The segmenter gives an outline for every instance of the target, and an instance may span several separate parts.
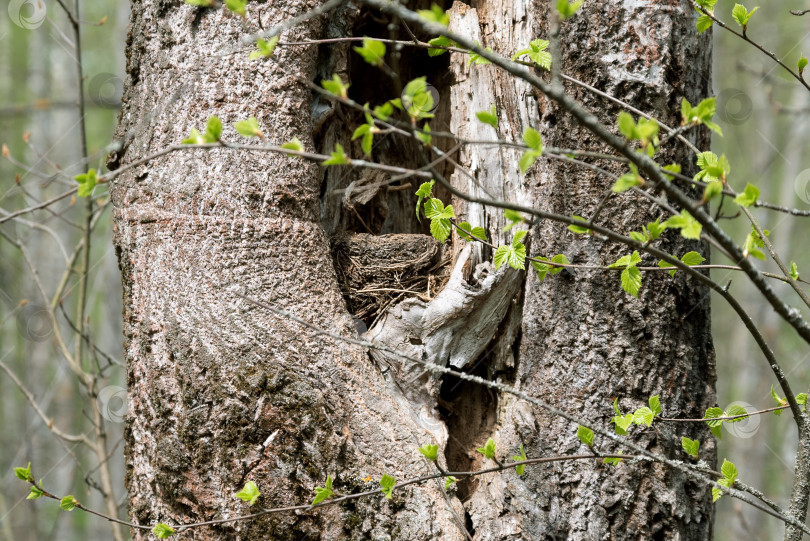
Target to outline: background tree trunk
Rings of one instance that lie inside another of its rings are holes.
[[[206,520],[246,513],[248,508],[232,496],[249,479],[261,486],[265,508],[310,501],[313,487],[338,473],[335,488],[344,493],[368,487],[362,479],[389,473],[400,479],[423,475],[428,469],[415,447],[431,441],[440,442],[447,467],[466,470],[482,464],[473,449],[492,436],[502,456],[511,456],[523,442],[530,457],[577,451],[576,428],[526,404],[455,380],[389,368],[388,359],[321,338],[238,299],[230,291],[241,291],[350,337],[357,331],[343,298],[329,246],[355,233],[424,233],[413,217],[413,190],[384,191],[362,204],[334,198],[335,190],[370,182],[366,173],[331,169],[273,154],[195,150],[166,156],[119,176],[111,188],[115,211],[115,241],[123,276],[130,418],[127,428],[127,482],[132,520],[142,523]],[[601,424],[609,423],[614,396],[626,412],[659,393],[666,415],[700,416],[715,400],[707,292],[681,277],[647,276],[638,301],[621,291],[618,275],[584,271],[563,272],[541,283],[529,272],[522,294],[522,274],[506,269],[493,274],[485,262],[491,253],[454,250],[459,257],[445,291],[403,301],[391,309],[407,326],[394,327],[395,317],[363,318],[374,338],[485,377],[506,381]],[[126,164],[178,142],[214,114],[223,119],[226,140],[237,139],[231,123],[253,115],[274,145],[299,136],[307,149],[349,148],[353,114],[317,100],[297,76],[316,81],[337,72],[352,82],[351,96],[360,102],[394,98],[409,77],[426,74],[441,96],[433,131],[449,127],[463,136],[482,131],[473,114],[496,103],[501,121],[499,137],[518,140],[527,125],[538,128],[548,145],[593,149],[598,143],[544,98],[490,66],[468,67],[461,54],[430,61],[424,51],[392,50],[390,62],[402,80],[390,82],[348,53],[348,45],[277,49],[273,61],[249,62],[245,51],[225,56],[246,32],[271,27],[318,4],[294,0],[250,5],[247,23],[223,10],[207,10],[155,0],[133,0],[124,104],[117,136],[126,143],[111,164]],[[478,539],[708,539],[711,531],[710,491],[656,465],[623,463],[617,468],[579,462],[485,476],[444,497],[439,483],[396,492],[394,500],[370,499],[306,514],[276,515],[184,533],[190,539],[464,539],[461,523]],[[694,102],[708,95],[709,40],[697,36],[689,2],[640,4],[615,1],[591,3],[562,27],[563,70],[675,125],[682,95]],[[612,182],[579,168],[541,160],[526,178],[519,174],[516,152],[467,147],[459,164],[473,172],[480,186],[458,171],[445,170],[457,186],[567,214],[589,216]],[[516,0],[453,5],[452,27],[505,54],[547,35],[547,6]],[[559,225],[540,223],[532,229],[532,253],[549,256],[563,252],[576,263],[607,264],[624,254],[619,248],[590,237],[575,237]],[[283,41],[354,35],[390,36],[387,22],[349,7],[286,32]],[[665,426],[643,431],[643,443],[656,452],[679,457],[680,435],[701,436],[701,457],[713,462],[713,448],[702,426],[676,432]],[[656,218],[642,199],[613,198],[602,215],[607,225],[626,232]],[[421,166],[419,149],[389,137],[378,142],[373,157],[400,165]],[[453,201],[477,225],[484,225],[493,241],[507,241],[502,213]],[[619,109],[573,85],[571,91],[612,125]],[[695,248],[708,257],[707,249],[668,232],[667,247],[678,255]],[[475,328],[484,312],[491,331],[453,339],[458,330]],[[681,150],[670,157],[693,161]],[[434,329],[431,317],[449,324]]]

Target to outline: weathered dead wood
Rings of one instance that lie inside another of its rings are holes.
[[[480,263],[475,269],[473,283],[468,283],[464,277],[465,269],[470,263],[472,247],[468,246],[462,250],[446,285],[434,299],[428,302],[415,298],[401,302],[385,313],[379,321],[365,334],[369,339],[411,356],[461,370],[468,369],[495,338],[501,322],[513,303],[522,286],[524,274],[505,266],[496,272],[491,262]],[[439,396],[440,379],[419,366],[405,363],[400,359],[381,351],[371,350],[371,355],[383,367],[392,383],[404,394],[423,427],[434,432],[439,440],[445,443],[444,430],[436,430],[435,425],[442,424],[435,410]]]

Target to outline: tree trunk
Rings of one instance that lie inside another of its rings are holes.
[[[648,397],[658,394],[666,416],[700,417],[714,402],[715,367],[710,332],[708,291],[681,276],[647,273],[638,300],[621,291],[618,273],[572,269],[541,281],[531,271],[525,284],[520,333],[502,358],[481,358],[492,377],[512,382],[529,395],[539,396],[596,425],[609,426],[615,397],[624,414],[646,404]],[[651,463],[623,464],[615,469],[595,460],[530,469],[523,478],[498,473],[475,483],[466,505],[477,539],[710,539],[713,525],[710,489]],[[560,40],[563,53],[562,72],[678,127],[681,97],[694,103],[709,95],[710,38],[697,36],[694,11],[689,2],[609,2],[586,3],[580,14],[561,24]],[[473,138],[480,126],[473,114],[496,104],[500,113],[499,137],[518,141],[525,127],[537,128],[549,147],[608,150],[554,104],[521,81],[507,79],[493,66],[468,67],[461,57],[453,65],[457,83],[452,90],[452,131]],[[517,165],[520,153],[469,146],[460,163],[472,169],[478,184],[457,173],[453,179],[460,189],[481,196],[487,191],[496,197],[566,215],[591,216],[614,182],[583,167],[552,160],[542,161],[523,179]],[[507,457],[523,443],[530,457],[588,451],[576,438],[576,426],[507,395],[493,405],[495,424],[469,439],[474,445],[492,436]],[[475,9],[456,3],[451,28],[503,53],[527,47],[529,39],[547,36],[548,4],[492,1]],[[587,235],[575,235],[559,224],[543,222],[532,228],[532,255],[549,257],[562,252],[573,264],[608,265],[630,251]],[[713,463],[716,451],[705,427],[656,426],[656,430],[632,431],[647,449],[672,457],[685,457],[680,450],[682,434],[702,440],[701,457]],[[642,197],[625,194],[609,199],[597,222],[625,234],[659,217],[653,206]],[[512,240],[502,233],[505,222],[498,210],[470,204],[466,220],[485,227],[498,245]],[[565,88],[609,125],[614,125],[620,109],[594,93],[568,82]],[[674,231],[665,233],[665,248],[678,256],[695,249],[708,258],[708,247],[698,242],[686,242]],[[687,149],[675,143],[665,162],[695,163]],[[600,452],[615,451],[614,445],[596,440]],[[605,162],[601,166],[618,174],[627,171]],[[705,135],[697,143],[706,148],[709,139]],[[658,263],[644,256],[645,265]]]
[[[115,210],[115,241],[124,283],[125,348],[128,365],[127,485],[131,520],[144,525],[189,523],[247,514],[250,508],[233,496],[247,480],[258,483],[263,508],[307,503],[331,474],[340,493],[366,490],[386,472],[401,481],[431,471],[415,448],[428,442],[440,443],[442,465],[465,470],[485,465],[473,450],[491,436],[498,442],[499,458],[513,455],[522,443],[530,457],[580,452],[575,427],[525,403],[448,377],[438,378],[381,354],[330,340],[241,300],[232,291],[245,293],[350,338],[369,325],[368,337],[465,372],[510,383],[598,424],[608,425],[614,396],[628,412],[660,393],[665,415],[700,416],[714,401],[714,372],[707,292],[683,278],[647,274],[638,301],[621,290],[618,274],[580,270],[550,276],[541,284],[533,273],[491,269],[487,249],[437,248],[413,215],[414,189],[375,189],[353,198],[353,189],[382,180],[366,172],[331,168],[279,155],[219,149],[175,152],[123,173],[110,186]],[[318,81],[336,72],[352,82],[351,96],[360,103],[394,98],[410,78],[426,74],[441,96],[432,130],[450,129],[462,136],[483,133],[473,114],[497,104],[500,138],[519,140],[524,127],[537,127],[548,146],[595,149],[599,143],[540,94],[489,66],[469,66],[461,54],[429,59],[424,51],[391,48],[387,61],[402,77],[393,81],[364,63],[345,45],[278,47],[272,61],[247,61],[247,50],[228,55],[243,34],[271,27],[320,3],[291,0],[249,5],[246,23],[229,12],[155,0],[133,0],[124,104],[117,136],[123,144],[110,167],[130,163],[178,142],[214,114],[223,120],[225,140],[239,140],[231,123],[254,115],[272,145],[298,137],[309,151],[352,146],[349,135],[362,116],[318,99],[298,78]],[[436,481],[395,491],[393,500],[366,498],[345,505],[205,527],[183,534],[187,539],[394,539],[403,540],[610,539],[708,539],[711,534],[710,490],[657,465],[621,463],[617,468],[583,461],[484,476],[461,484],[446,496]],[[708,94],[710,39],[697,37],[689,2],[644,4],[614,1],[587,4],[579,15],[562,24],[563,71],[676,125],[681,95],[694,102]],[[541,159],[525,178],[518,172],[518,153],[470,145],[460,154],[460,166],[472,171],[478,182],[447,166],[445,172],[457,187],[568,214],[590,215],[612,182],[575,166]],[[506,55],[545,35],[548,6],[517,0],[453,5],[451,26]],[[541,222],[531,229],[531,253],[548,256],[564,252],[572,262],[605,265],[625,254],[620,247]],[[285,31],[282,42],[356,35],[408,36],[352,6]],[[701,457],[712,463],[715,449],[702,426],[679,431],[658,426],[631,434],[651,450],[681,459],[680,436],[701,437]],[[395,285],[409,278],[421,288],[419,297],[360,295],[361,280],[384,280],[361,265],[347,266],[344,261],[370,261],[369,253],[396,271]],[[608,200],[603,223],[625,232],[656,218],[645,200],[625,195]],[[374,160],[422,167],[420,148],[388,135],[375,145]],[[500,211],[453,201],[474,225],[483,225],[496,245],[511,239]],[[620,109],[573,84],[569,90],[611,125]],[[706,247],[667,233],[666,247],[678,256],[693,248],[708,256]],[[692,161],[680,147],[666,157]],[[135,540],[152,536],[133,529]],[[614,449],[596,439],[600,452]]]

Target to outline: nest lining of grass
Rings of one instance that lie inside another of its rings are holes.
[[[372,235],[360,233],[343,235],[333,241],[332,251],[339,283],[349,310],[355,317],[361,319],[370,328],[379,316],[396,303],[407,298],[417,297],[426,302],[432,300],[449,279],[451,251],[444,249],[439,242],[427,235],[405,234]]]

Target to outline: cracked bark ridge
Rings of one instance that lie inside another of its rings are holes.
[[[110,186],[114,207],[114,238],[124,285],[124,326],[130,415],[126,427],[127,484],[130,519],[140,524],[196,522],[248,513],[248,507],[233,496],[247,480],[255,480],[263,493],[261,505],[271,507],[312,501],[313,487],[336,475],[335,489],[345,493],[368,487],[361,479],[388,473],[402,480],[423,474],[426,466],[415,448],[429,438],[397,401],[390,400],[383,376],[364,351],[323,339],[228,294],[232,287],[289,311],[313,323],[353,337],[356,333],[338,287],[327,238],[320,224],[320,174],[319,165],[278,155],[218,150],[175,152],[121,175]],[[231,123],[255,115],[271,143],[278,144],[298,136],[307,148],[313,148],[312,94],[295,76],[315,78],[319,59],[316,48],[277,48],[274,61],[248,62],[247,50],[221,57],[218,53],[238,47],[243,34],[272,26],[314,7],[318,2],[297,0],[249,4],[247,23],[223,9],[203,9],[165,0],[134,0],[127,46],[127,81],[117,138],[125,143],[113,162],[128,163],[181,141],[192,127],[202,127],[212,114],[221,117],[226,140],[240,140]],[[463,539],[437,485],[398,491],[393,502],[378,497],[304,514],[285,513],[185,532],[183,539],[405,539],[410,540]],[[283,40],[316,39],[354,17],[351,7],[285,32]],[[151,533],[133,529],[133,539],[151,539]]]

